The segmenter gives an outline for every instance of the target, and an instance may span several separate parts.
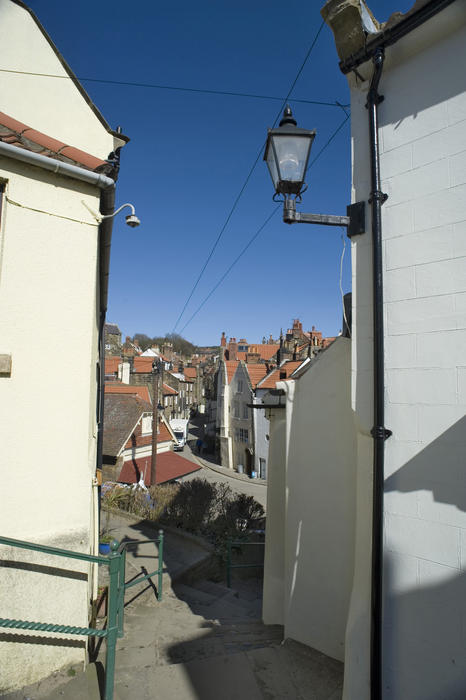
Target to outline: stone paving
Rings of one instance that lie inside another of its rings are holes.
[[[164,588],[162,601],[158,603],[152,586],[135,587],[127,591],[124,637],[118,641],[115,686],[115,700],[286,700],[341,700],[342,686],[342,664],[300,644],[290,641],[283,642],[283,629],[279,626],[266,626],[261,623],[261,582],[256,579],[234,580],[234,589],[229,589],[222,583],[196,578],[192,572],[208,560],[210,553],[194,538],[185,538],[178,533],[167,533],[164,557]],[[80,674],[65,684],[66,674],[56,674],[55,686],[45,683],[9,697],[13,700],[59,700],[64,697],[73,700],[98,700],[96,667],[91,664],[86,675]],[[156,565],[152,545],[140,545],[127,554],[127,580],[143,567],[152,572]],[[119,516],[110,516],[110,527],[118,539],[144,539],[149,534],[141,524]],[[104,660],[104,643],[99,659]]]

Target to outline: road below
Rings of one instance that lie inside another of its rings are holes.
[[[184,480],[198,478],[202,478],[211,483],[227,483],[231,488],[234,493],[242,493],[253,497],[257,501],[266,509],[267,488],[266,482],[259,480],[252,480],[245,476],[239,475],[231,470],[212,462],[212,456],[200,457],[194,453],[192,448],[195,448],[195,443],[199,436],[200,427],[190,422],[189,429],[188,443],[184,448],[183,452],[179,452],[184,458],[193,462],[201,466],[201,470],[194,473],[183,479]]]

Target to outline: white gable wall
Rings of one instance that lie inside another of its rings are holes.
[[[27,74],[0,72],[0,91],[2,95],[2,111],[21,122],[58,140],[105,160],[113,149],[113,137],[90,108],[59,60],[49,43],[27,10],[9,0],[0,0],[0,45],[2,49],[2,68],[22,71]],[[38,77],[27,72],[62,76],[60,78]]]

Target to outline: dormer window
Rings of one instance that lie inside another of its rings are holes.
[[[141,425],[141,429],[142,435],[150,434],[152,431],[152,416],[151,414],[147,414],[143,416]]]

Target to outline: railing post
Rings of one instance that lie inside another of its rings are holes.
[[[121,554],[118,551],[119,544],[115,539],[111,544],[111,551],[109,557],[109,594],[107,624],[106,651],[105,686],[105,700],[113,700],[114,688],[115,662],[116,646],[118,631],[119,581]]]
[[[231,589],[231,541],[229,538],[227,541],[227,565],[226,563],[227,569],[227,587]]]
[[[118,603],[118,636],[119,638],[123,637],[124,633],[124,609],[125,587],[125,580],[126,558],[126,548],[123,548],[121,552],[121,556],[119,564]]]
[[[159,530],[158,556],[159,560],[158,577],[158,587],[157,596],[159,601],[163,600],[162,599],[163,573],[163,551],[164,535],[163,530]]]

